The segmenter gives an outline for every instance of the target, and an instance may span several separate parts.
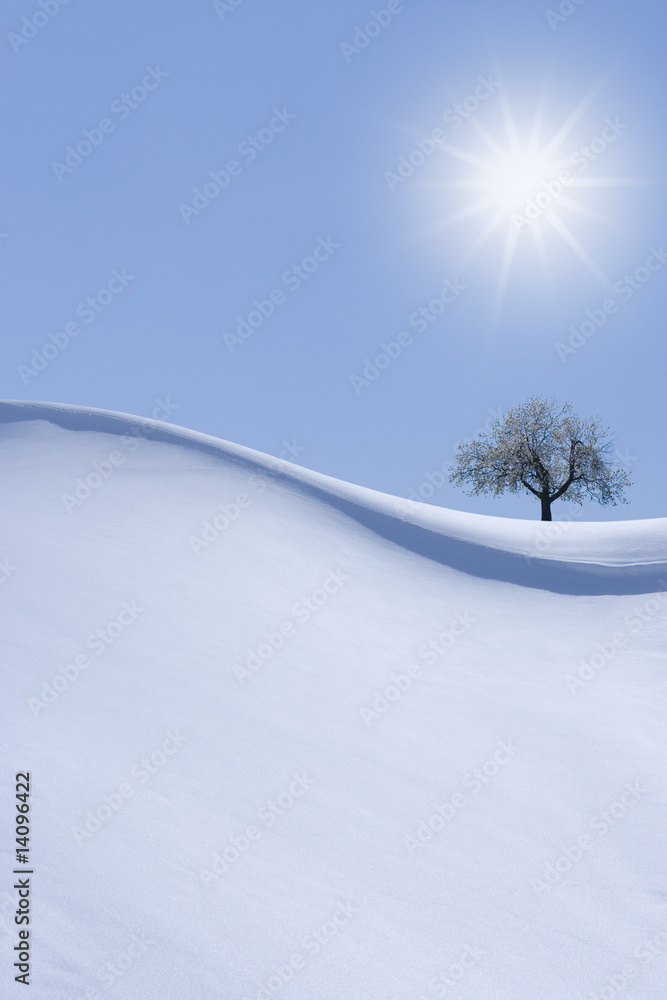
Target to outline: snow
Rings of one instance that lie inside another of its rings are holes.
[[[663,1000],[666,955],[664,713],[667,623],[667,519],[594,523],[524,521],[474,515],[417,504],[347,484],[228,442],[149,419],[56,404],[6,403],[2,405],[2,607],[6,656],[2,704],[3,802],[12,800],[15,771],[32,772],[32,998],[227,1000],[417,1000],[441,996],[475,1000],[556,1000],[623,995],[628,1000]],[[7,997],[21,994],[6,972],[16,940],[14,892],[7,881],[1,906]],[[7,823],[2,840],[5,872],[13,867],[13,829]]]

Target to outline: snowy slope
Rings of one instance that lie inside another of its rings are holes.
[[[74,407],[13,403],[1,407],[2,494],[0,572],[6,659],[2,674],[3,803],[10,802],[17,770],[32,773],[32,998],[158,1000],[416,1000],[441,996],[475,1000],[663,999],[666,994],[667,903],[664,855],[667,521],[544,524],[466,514],[415,504],[346,484],[244,448],[151,420]],[[12,978],[16,892],[6,879],[2,902],[4,996],[24,995]],[[12,815],[1,837],[5,872],[14,865]]]

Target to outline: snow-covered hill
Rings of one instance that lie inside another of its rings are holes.
[[[546,524],[473,515],[419,505],[343,483],[232,444],[156,421],[75,407],[3,403],[0,575],[5,643],[2,708],[3,758],[3,996],[23,995],[11,969],[17,936],[12,812],[15,772],[31,771],[31,983],[33,1000],[268,1000],[417,1000],[441,997],[481,1000],[665,999],[667,902],[664,854],[667,520]]]

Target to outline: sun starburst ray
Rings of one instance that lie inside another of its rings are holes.
[[[561,257],[567,247],[581,265],[606,288],[610,287],[609,280],[579,236],[579,229],[586,220],[603,226],[624,229],[602,209],[601,197],[608,205],[608,191],[664,182],[664,178],[607,176],[597,175],[593,165],[600,155],[594,139],[581,131],[581,123],[607,82],[602,76],[552,131],[546,120],[548,89],[542,86],[533,116],[524,123],[519,120],[504,89],[498,95],[499,120],[495,130],[474,115],[468,123],[474,138],[470,148],[447,143],[441,147],[452,163],[453,175],[432,186],[444,192],[469,192],[470,203],[450,212],[436,228],[443,229],[489,212],[463,256],[462,269],[492,241],[499,247],[500,259],[493,313],[496,318],[505,301],[513,268],[530,266],[531,254],[524,252],[530,233],[535,249],[532,255],[539,263],[550,289],[554,290],[554,257],[548,253],[557,236]],[[602,192],[594,204],[587,204],[586,189]],[[604,132],[603,148],[620,135],[619,130],[611,140]]]
[[[542,88],[527,143],[527,148],[532,151],[538,150],[539,146],[544,124],[544,119],[547,101],[547,93],[545,88]]]
[[[554,135],[545,148],[544,152],[547,157],[551,157],[553,153],[557,150],[599,94],[606,82],[606,77],[602,77],[597,82],[585,96]]]
[[[518,240],[518,232],[513,229],[509,229],[507,235],[506,240],[495,297],[493,311],[493,322],[495,326],[498,321],[506,295],[509,282],[509,278]]]
[[[506,132],[510,153],[516,153],[520,148],[520,142],[515,122],[507,96],[505,92],[501,91],[499,95],[499,103],[502,117]]]
[[[592,177],[590,178],[575,178],[570,182],[570,186],[582,188],[586,187],[588,188],[649,186],[655,184],[664,184],[665,180],[661,178],[633,177]]]
[[[491,173],[493,169],[493,162],[485,159],[459,147],[453,146],[447,143],[442,146],[442,149],[448,153],[453,157],[486,172]]]
[[[609,216],[581,203],[574,199],[563,196],[559,202],[560,206],[565,207],[586,217],[615,228],[621,228],[618,223]]]
[[[551,291],[553,292],[553,279],[549,263],[546,244],[544,237],[543,231],[541,227],[533,227],[532,232],[543,274]]]
[[[491,199],[488,199],[476,202],[466,208],[462,209],[454,215],[444,218],[437,228],[443,227],[448,228],[454,224],[473,215],[478,214],[492,205]]]
[[[470,123],[473,128],[478,134],[489,150],[496,158],[502,158],[506,152],[490,131],[488,131],[477,119],[472,118]]]
[[[495,231],[497,230],[504,220],[504,213],[500,209],[492,218],[473,243],[464,257],[459,269],[462,269],[470,262],[479,251],[488,241]]]
[[[555,230],[575,253],[587,268],[598,280],[605,288],[611,288],[611,283],[608,278],[601,270],[564,222],[560,218],[555,212],[550,212],[545,218]]]

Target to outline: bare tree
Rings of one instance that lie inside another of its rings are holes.
[[[631,484],[625,472],[612,466],[607,457],[612,446],[608,429],[602,427],[598,419],[582,420],[574,415],[570,402],[559,406],[554,399],[534,397],[495,420],[491,429],[472,441],[459,445],[449,481],[461,486],[465,483],[473,484],[467,495],[528,492],[540,500],[542,521],[551,521],[551,504],[559,498],[581,504],[586,496],[604,505],[628,502],[623,495],[623,489]]]

